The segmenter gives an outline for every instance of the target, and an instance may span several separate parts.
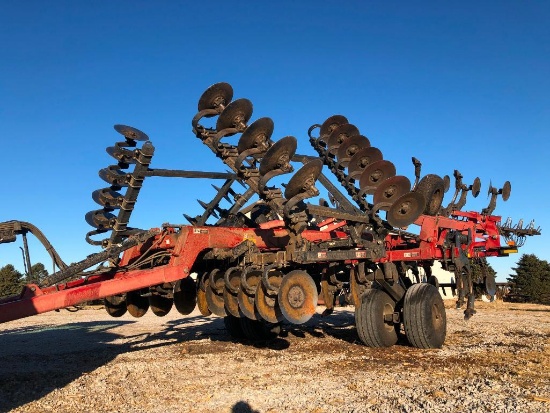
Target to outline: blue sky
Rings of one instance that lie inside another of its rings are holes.
[[[38,1],[16,2],[0,1],[0,141],[3,146],[0,221],[15,219],[29,221],[43,230],[66,262],[77,261],[98,250],[83,240],[90,228],[84,221],[85,212],[98,208],[91,198],[91,191],[105,186],[96,173],[112,161],[104,150],[120,137],[111,127],[118,122],[146,131],[157,149],[151,167],[196,170],[225,171],[224,165],[192,135],[190,122],[201,94],[212,83],[223,81],[233,84],[235,98],[246,97],[254,103],[253,120],[267,115],[275,121],[274,140],[290,134],[297,137],[299,153],[314,154],[307,140],[307,128],[334,114],[343,114],[396,165],[398,173],[413,178],[411,155],[421,159],[424,173],[449,174],[458,168],[469,183],[478,175],[482,182],[482,196],[469,201],[465,209],[481,210],[488,202],[486,195],[490,180],[497,187],[510,179],[513,191],[509,202],[500,202],[494,214],[532,220],[550,232],[548,159],[550,155],[550,3],[543,1],[384,2],[378,1],[178,2]],[[208,201],[215,195],[207,180],[146,179],[130,225],[149,229],[165,222],[184,223],[183,212],[194,216],[202,211],[195,198]],[[537,254],[540,258],[550,260],[549,248],[544,235],[529,239],[521,252]],[[0,245],[0,267],[11,262],[21,267],[20,243]],[[490,261],[503,281],[520,256]],[[41,246],[31,242],[31,260],[50,264]]]

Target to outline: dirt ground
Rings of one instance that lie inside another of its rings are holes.
[[[0,325],[0,411],[29,412],[245,412],[448,411],[496,411],[541,412],[550,410],[550,307],[525,304],[496,303],[477,303],[478,313],[468,322],[464,321],[462,311],[452,308],[453,303],[448,301],[447,316],[448,320],[447,337],[444,348],[436,350],[419,350],[402,343],[388,349],[370,349],[360,343],[356,333],[352,308],[343,308],[324,318],[318,315],[303,326],[284,325],[281,337],[270,343],[236,342],[226,333],[222,319],[216,317],[202,318],[197,312],[183,318],[173,309],[165,318],[158,318],[150,312],[138,320],[127,314],[118,319],[110,318],[101,308],[91,308],[75,312],[53,312]]]

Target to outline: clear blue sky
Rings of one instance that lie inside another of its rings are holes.
[[[309,126],[337,113],[346,115],[397,167],[398,173],[414,177],[410,156],[421,159],[424,173],[450,174],[458,168],[469,183],[478,175],[483,184],[481,197],[470,200],[465,209],[480,209],[487,205],[486,192],[490,181],[498,187],[510,179],[513,193],[507,203],[500,202],[494,214],[534,220],[543,227],[543,236],[529,239],[521,252],[537,254],[540,258],[550,260],[546,232],[550,231],[549,205],[550,109],[550,3],[546,1],[470,1],[454,2],[308,1],[247,2],[241,1],[168,2],[122,1],[33,1],[17,2],[1,0],[0,7],[0,139],[2,150],[0,221],[15,219],[29,221],[43,230],[66,262],[77,261],[98,250],[83,240],[90,228],[84,221],[85,212],[97,208],[90,195],[93,190],[106,186],[96,172],[113,162],[104,150],[120,137],[111,126],[117,123],[132,125],[148,133],[157,150],[151,167],[196,170],[225,171],[224,165],[192,135],[190,122],[201,94],[210,84],[225,80],[233,85],[236,97],[248,97],[254,104],[253,119],[269,115],[275,122],[275,139],[288,135],[297,136],[300,153],[313,154],[306,133]],[[207,180],[195,181],[154,178],[146,180],[130,225],[148,229],[164,222],[183,223],[182,213],[197,215],[201,210],[195,199],[209,200],[215,195]],[[21,267],[20,243],[0,245],[0,267],[11,262]],[[503,281],[521,255],[490,261]],[[32,242],[31,259],[51,265],[41,247]]]

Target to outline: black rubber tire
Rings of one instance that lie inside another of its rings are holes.
[[[417,283],[408,289],[405,295],[403,305],[403,322],[405,333],[410,344],[415,347],[424,349],[431,348],[441,348],[445,340],[446,334],[446,315],[443,300],[436,287],[427,283]]]
[[[433,174],[428,174],[421,179],[415,189],[414,191],[424,195],[426,201],[426,206],[423,214],[432,216],[436,215],[439,211],[442,204],[445,191],[445,184],[443,179],[437,175]]]
[[[279,323],[275,324],[267,322],[263,320],[252,320],[246,317],[242,317],[238,319],[244,335],[248,340],[253,341],[268,341],[273,340],[279,336],[281,329]]]
[[[224,324],[227,331],[230,336],[235,339],[240,340],[246,338],[242,328],[239,318],[232,315],[228,315],[224,317]]]
[[[389,347],[396,344],[398,338],[396,325],[385,321],[384,315],[395,312],[395,303],[388,294],[381,290],[373,288],[365,291],[362,296],[360,305],[355,308],[355,319],[358,335],[361,341],[366,345],[370,347]]]

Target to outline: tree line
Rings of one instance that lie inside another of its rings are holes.
[[[37,263],[31,266],[28,279],[27,276],[18,271],[12,264],[8,264],[1,268],[0,269],[0,297],[8,296],[18,294],[21,292],[24,285],[29,283],[38,284],[48,276],[48,272],[42,263]]]

